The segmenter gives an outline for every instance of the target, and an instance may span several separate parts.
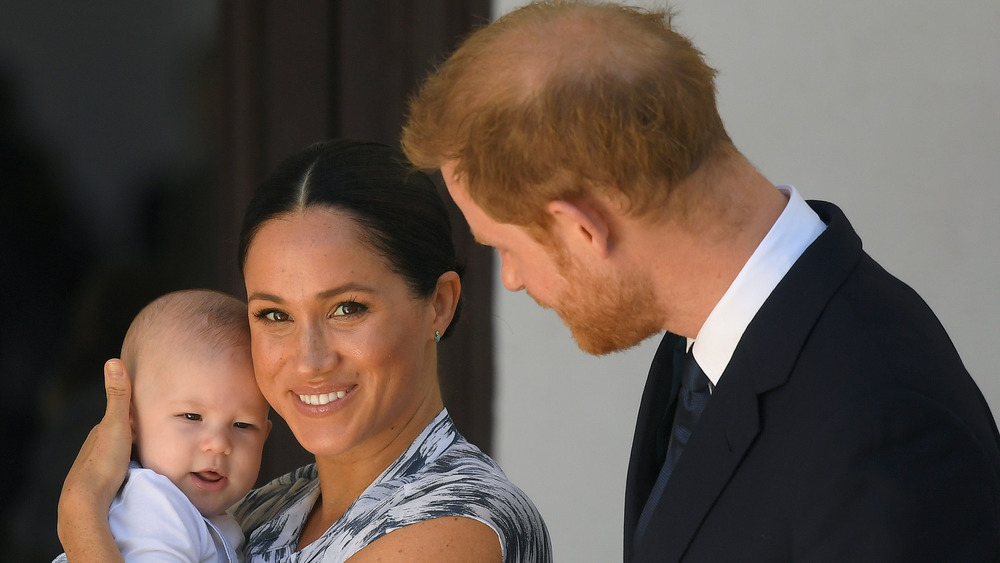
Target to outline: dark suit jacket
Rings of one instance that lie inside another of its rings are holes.
[[[636,529],[659,469],[654,461],[656,427],[672,408],[672,348],[677,336],[666,334],[654,359],[640,406],[627,480],[625,526],[625,560],[639,562],[889,562],[1000,561],[1000,440],[992,414],[937,318],[915,292],[885,271],[862,250],[861,242],[840,210],[829,203],[809,202],[828,227],[793,266],[750,323],[660,498],[648,499],[646,525]]]

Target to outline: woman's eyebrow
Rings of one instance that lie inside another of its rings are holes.
[[[325,290],[317,294],[317,298],[325,299],[349,292],[379,293],[376,288],[367,285],[355,282],[349,282],[339,286]],[[276,295],[264,292],[254,292],[248,296],[248,301],[259,300],[271,301],[277,303],[284,303],[284,299]]]

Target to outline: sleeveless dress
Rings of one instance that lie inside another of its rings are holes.
[[[547,529],[537,509],[526,495],[509,481],[496,463],[459,434],[445,409],[427,426],[404,453],[380,475],[348,509],[343,516],[318,539],[297,552],[296,547],[307,517],[320,493],[318,475],[314,464],[297,469],[248,494],[235,509],[234,515],[247,535],[246,563],[340,563],[383,535],[407,525],[443,516],[469,517],[488,525],[496,532],[502,549],[504,563],[550,563],[553,557]]]

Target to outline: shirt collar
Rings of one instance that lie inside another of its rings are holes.
[[[804,251],[827,227],[793,186],[777,186],[789,200],[781,214],[707,318],[697,336],[693,353],[697,362],[713,384],[717,385],[747,327],[772,291]]]

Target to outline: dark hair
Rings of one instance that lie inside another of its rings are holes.
[[[358,222],[364,241],[388,261],[390,269],[402,277],[416,296],[426,299],[434,293],[439,276],[453,270],[461,276],[463,269],[456,256],[448,213],[435,185],[426,175],[413,169],[400,151],[379,143],[337,139],[312,145],[283,161],[271,176],[259,186],[245,213],[240,236],[238,263],[242,273],[250,244],[263,223],[280,215],[316,206],[333,208],[349,214]],[[447,336],[459,318],[460,301],[451,324],[443,336]]]

